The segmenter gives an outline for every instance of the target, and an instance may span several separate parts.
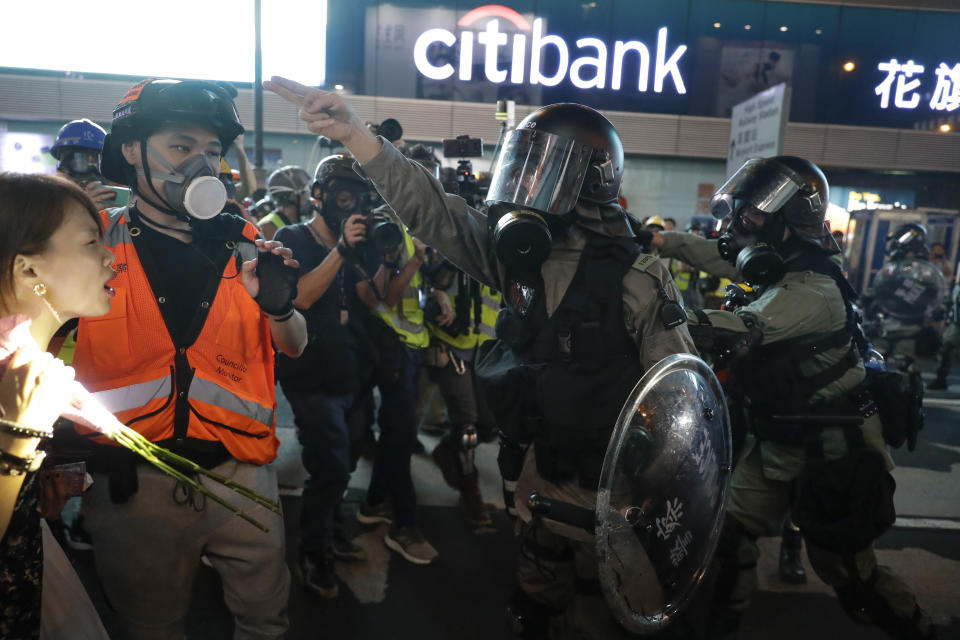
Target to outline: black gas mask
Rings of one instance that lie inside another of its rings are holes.
[[[517,271],[525,273],[536,274],[549,255],[553,241],[553,235],[545,216],[535,211],[498,204],[488,210],[489,233],[494,245],[498,261],[509,271]]]
[[[778,249],[783,239],[785,226],[780,216],[764,213],[746,203],[738,202],[737,210],[733,214],[728,228],[718,239],[718,251],[721,257],[735,266],[749,284],[757,286],[769,285],[780,280],[785,274],[784,259]]]
[[[360,184],[332,181],[323,187],[323,205],[321,211],[325,223],[333,230],[340,232],[347,219],[354,214],[363,214],[367,230],[367,237],[381,255],[395,251],[403,242],[403,234],[399,226],[392,218],[384,214],[372,212],[384,202],[375,190]]]

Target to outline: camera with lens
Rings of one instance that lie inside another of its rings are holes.
[[[388,118],[378,125],[369,125],[375,134],[383,137],[392,143],[403,138],[403,129],[400,123],[395,118]]]
[[[374,212],[364,215],[364,221],[367,231],[366,236],[380,254],[392,253],[403,244],[404,240],[403,232],[395,221],[384,213]]]

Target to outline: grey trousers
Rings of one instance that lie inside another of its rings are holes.
[[[250,502],[218,484],[204,482],[207,487],[270,528],[267,534],[202,496],[187,497],[175,480],[149,465],[138,465],[139,490],[124,504],[111,503],[108,476],[95,473],[85,524],[93,540],[96,567],[109,601],[124,620],[131,637],[137,640],[182,640],[192,585],[202,555],[206,555],[222,580],[225,602],[235,618],[234,640],[281,639],[289,627],[286,611],[291,577],[285,559],[283,517]],[[213,470],[275,500],[279,498],[275,471],[269,466],[260,466],[229,460]]]

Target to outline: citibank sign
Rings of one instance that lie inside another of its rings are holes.
[[[624,60],[630,55],[638,58],[637,92],[646,92],[650,85],[651,62],[653,67],[652,87],[655,93],[663,93],[665,80],[669,77],[677,94],[686,94],[686,89],[678,63],[688,47],[681,44],[668,53],[668,30],[665,26],[658,30],[653,60],[647,44],[637,40],[617,40],[613,44],[611,57],[608,44],[595,37],[582,37],[575,41],[576,54],[590,54],[572,58],[570,45],[562,37],[544,33],[544,20],[536,17],[531,23],[513,9],[500,5],[485,5],[470,11],[459,20],[459,58],[456,66],[447,60],[431,60],[428,52],[437,42],[452,48],[458,41],[458,35],[444,28],[430,28],[419,35],[414,46],[414,60],[417,70],[425,77],[436,80],[446,80],[456,73],[461,81],[473,81],[475,48],[474,39],[483,47],[483,73],[487,81],[496,84],[503,83],[557,86],[568,76],[574,86],[581,89],[607,89],[609,75],[609,90],[618,91],[625,83],[629,87],[634,86],[634,78],[623,79]],[[545,70],[543,66],[543,54],[552,47],[558,56],[556,68]],[[501,69],[501,48],[511,45],[509,62]],[[508,33],[500,30],[501,20],[513,24],[512,44]],[[471,27],[485,20],[487,24],[481,32]]]

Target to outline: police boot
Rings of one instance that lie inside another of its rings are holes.
[[[938,355],[938,367],[936,371],[936,376],[935,380],[928,384],[927,389],[932,390],[946,390],[948,387],[947,379],[951,366],[951,347],[944,346],[940,351]]]
[[[805,570],[802,561],[802,538],[799,528],[788,518],[783,525],[779,564],[779,575],[782,582],[793,584],[803,584],[807,582]]]

